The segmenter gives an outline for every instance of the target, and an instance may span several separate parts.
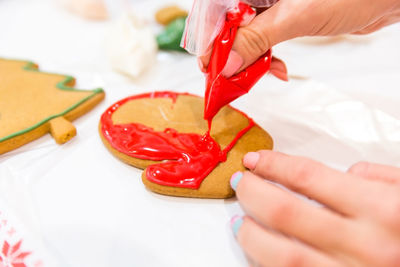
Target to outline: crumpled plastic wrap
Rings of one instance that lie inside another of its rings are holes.
[[[237,101],[239,107],[246,103],[250,105],[249,113],[263,126],[270,131],[276,142],[275,150],[288,152],[293,154],[306,155],[316,160],[324,162],[334,167],[344,170],[358,161],[366,160],[400,166],[400,120],[389,114],[368,105],[325,84],[313,80],[299,81],[291,81],[290,93],[279,90],[269,90],[268,97],[259,93],[263,84],[273,88],[278,81],[264,79],[248,96],[247,99],[242,98]]]
[[[186,27],[180,45],[190,53],[199,56],[204,55],[211,50],[211,45],[216,37],[220,32],[223,26],[224,26],[226,14],[228,10],[233,8],[238,4],[239,0],[194,0],[192,8],[186,22]]]
[[[246,3],[254,7],[260,7],[266,8],[270,7],[280,0],[241,0],[241,1]]]
[[[240,1],[246,3],[253,7],[263,7],[265,8],[270,7],[279,0],[247,0],[243,1],[235,0],[194,0],[191,10],[186,22],[186,27],[181,42],[181,46],[188,51],[188,52],[197,56],[202,56],[210,52],[212,44],[216,37],[221,31],[224,25],[227,12],[237,7]],[[255,17],[253,16],[246,19],[244,25],[246,25]]]

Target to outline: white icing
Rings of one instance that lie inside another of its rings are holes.
[[[106,49],[109,60],[113,69],[120,72],[133,77],[137,77],[154,64],[157,53],[157,45],[155,37],[150,27],[138,18],[136,16],[128,15],[124,15],[114,23],[109,30],[106,39]]]

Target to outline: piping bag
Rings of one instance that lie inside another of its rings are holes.
[[[230,77],[223,77],[222,72],[228,59],[229,54],[232,48],[238,28],[247,18],[255,16],[255,11],[247,4],[238,1],[235,7],[227,10],[224,23],[220,32],[216,36],[211,54],[210,62],[205,73],[206,77],[205,105],[204,110],[204,119],[208,120],[209,131],[211,128],[211,123],[213,118],[222,107],[230,103],[241,96],[249,92],[258,80],[269,71],[272,57],[270,49],[254,63],[239,73]],[[188,41],[184,40],[188,37],[184,35],[182,42],[184,49]],[[190,16],[187,23],[190,24]]]

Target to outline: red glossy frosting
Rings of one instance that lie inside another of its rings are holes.
[[[253,64],[241,72],[229,78],[225,77],[221,74],[227,62],[238,28],[243,20],[244,16],[254,13],[253,9],[248,5],[243,3],[239,3],[237,8],[227,14],[225,23],[223,29],[214,42],[213,49],[208,67],[206,73],[206,84],[205,101],[204,118],[208,120],[210,127],[212,119],[221,108],[249,91],[260,78],[269,70],[271,62],[271,50],[269,50]]]
[[[166,161],[149,166],[146,170],[146,176],[149,181],[162,185],[198,189],[201,183],[208,174],[221,162],[226,161],[227,154],[235,144],[255,123],[248,117],[249,122],[248,126],[240,131],[228,146],[222,150],[217,142],[210,136],[208,131],[204,136],[198,134],[190,133],[178,133],[175,129],[168,128],[161,132],[156,131],[151,128],[141,124],[136,123],[122,124],[113,124],[112,115],[117,109],[129,101],[141,98],[157,98],[164,97],[171,98],[175,101],[179,94],[172,92],[155,92],[128,97],[116,103],[107,109],[101,118],[101,130],[105,138],[114,149],[129,156],[141,159],[159,161]]]

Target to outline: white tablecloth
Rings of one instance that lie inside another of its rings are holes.
[[[159,53],[156,65],[140,79],[132,79],[112,71],[104,53],[104,41],[109,21],[103,22],[88,21],[72,15],[50,0],[0,0],[0,57],[32,60],[40,65],[41,70],[71,74],[77,78],[77,88],[104,87],[107,98],[89,113],[75,121],[79,135],[65,145],[58,146],[49,135],[0,157],[0,208],[15,216],[20,229],[42,257],[45,266],[200,266],[243,266],[247,263],[230,231],[229,220],[233,215],[242,213],[235,199],[223,200],[209,200],[166,197],[145,190],[140,179],[141,171],[124,164],[109,153],[102,143],[97,132],[97,125],[101,113],[114,102],[129,95],[156,90],[171,90],[202,95],[204,90],[204,79],[193,56],[176,53]],[[249,94],[236,101],[234,106],[245,111],[273,136],[276,150],[287,153],[308,156],[344,171],[356,161],[365,160],[400,166],[400,25],[395,25],[368,36],[344,36],[333,38],[303,38],[277,45],[274,50],[275,55],[285,60],[292,78],[290,82],[285,83],[268,76],[262,79]],[[132,1],[133,11],[151,21],[155,9],[170,1]],[[191,1],[176,1],[188,9]],[[113,16],[118,16],[119,9],[114,5]]]

